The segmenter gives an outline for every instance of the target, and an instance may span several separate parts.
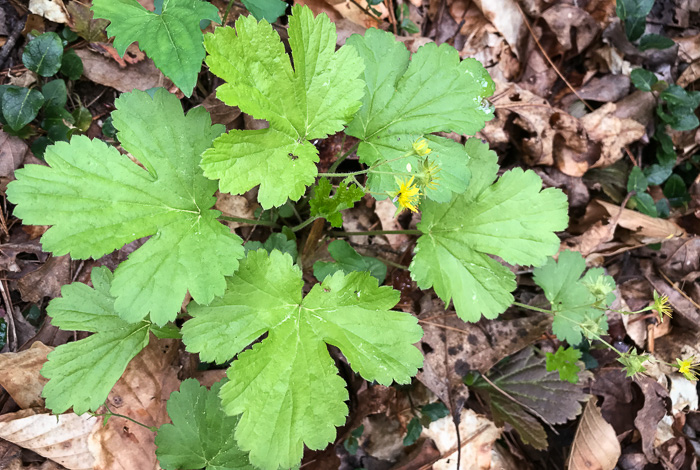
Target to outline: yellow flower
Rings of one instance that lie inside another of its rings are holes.
[[[399,186],[399,190],[390,194],[393,198],[393,202],[398,202],[399,206],[399,213],[405,209],[408,209],[413,212],[417,212],[417,206],[420,194],[418,187],[414,185],[414,176],[409,179],[404,178],[403,180],[396,179],[396,181]]]
[[[654,302],[651,309],[655,310],[659,315],[660,321],[663,322],[663,316],[665,315],[671,318],[672,309],[669,304],[668,296],[663,295],[659,295],[656,291],[653,292]]]
[[[415,141],[412,145],[413,149],[417,155],[421,156],[425,156],[431,153],[431,148],[430,150],[428,142],[425,138],[420,138]]]
[[[697,367],[693,364],[694,356],[692,356],[685,360],[676,359],[678,364],[674,366],[678,367],[680,373],[684,375],[688,380],[697,380],[697,373],[695,369]]]

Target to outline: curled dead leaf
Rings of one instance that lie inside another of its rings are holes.
[[[612,426],[606,422],[596,404],[596,398],[591,398],[585,408],[575,436],[569,460],[569,470],[613,470],[621,454],[621,448],[614,430]]]
[[[24,409],[44,406],[44,400],[41,396],[41,392],[47,380],[40,375],[40,371],[46,361],[46,355],[54,349],[36,341],[29,349],[15,353],[8,353],[0,354],[0,384],[10,395],[20,408]]]

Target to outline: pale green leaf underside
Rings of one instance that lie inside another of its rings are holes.
[[[494,92],[494,84],[481,64],[472,58],[461,61],[456,50],[447,44],[438,46],[432,43],[423,46],[409,59],[408,49],[391,34],[371,28],[364,36],[354,35],[347,40],[348,46],[355,48],[365,63],[366,92],[362,107],[348,127],[347,133],[362,140],[358,152],[361,162],[371,165],[394,159],[411,150],[412,144],[417,138],[441,131],[472,135],[481,129],[493,116],[491,107],[484,100]],[[441,168],[439,187],[426,193],[427,198],[440,202],[449,202],[453,193],[460,194],[468,183],[467,157],[459,145],[446,143],[444,138],[430,138],[433,151],[430,156]],[[375,192],[395,190],[396,185],[391,175],[374,174],[369,178],[370,189]],[[416,170],[418,157],[410,157],[383,165],[377,170],[406,172],[407,162]]]
[[[187,379],[181,383],[180,390],[172,393],[167,403],[167,408],[172,424],[164,424],[159,428],[155,441],[157,447],[156,454],[161,465],[166,470],[182,469],[233,470],[253,469],[248,460],[247,454],[239,449],[234,439],[234,434],[238,421],[237,417],[228,416],[223,412],[218,394],[222,383],[215,383],[209,391],[194,379]]]
[[[217,7],[210,3],[197,0],[163,0],[162,14],[158,15],[147,10],[135,0],[94,0],[92,8],[96,18],[104,18],[111,22],[107,29],[108,36],[115,37],[114,47],[122,57],[130,43],[138,41],[140,49],[146,52],[160,70],[168,77],[188,96],[192,94],[205,54],[199,20],[208,19],[215,22],[220,21]]]
[[[228,371],[230,382],[223,387],[221,393],[224,409],[231,415],[242,414],[235,437],[242,449],[249,450],[251,462],[264,469],[288,468],[297,465],[302,455],[304,445],[313,449],[323,448],[333,439],[336,427],[345,421],[347,392],[326,348],[326,343],[339,347],[353,368],[365,378],[387,385],[394,381],[406,384],[422,364],[422,354],[412,345],[421,338],[421,330],[413,316],[390,310],[398,300],[398,292],[388,287],[377,287],[377,281],[367,273],[335,274],[317,286],[302,300],[303,279],[289,255],[274,251],[269,255],[263,250],[248,253],[248,257],[230,280],[225,295],[208,306],[194,306],[189,311],[194,318],[183,325],[183,338],[189,350],[200,353],[202,360],[225,362],[267,331],[270,336],[238,356]]]
[[[423,217],[417,228],[423,232],[417,243],[416,254],[410,267],[412,277],[422,289],[433,287],[440,298],[447,303],[452,299],[458,316],[467,321],[477,321],[483,316],[493,318],[504,311],[513,301],[511,293],[516,287],[513,272],[488,255],[495,255],[512,264],[537,265],[544,263],[547,256],[556,253],[560,241],[554,232],[565,229],[568,221],[566,196],[557,189],[541,189],[541,180],[534,172],[517,169],[507,172],[494,184],[489,184],[495,179],[498,166],[495,154],[477,139],[471,139],[465,144],[471,159],[472,180],[466,192],[458,196],[450,204],[438,204],[428,200],[422,205]]]
[[[58,415],[72,407],[75,413],[81,414],[89,410],[96,411],[105,401],[110,391],[130,362],[148,343],[150,322],[127,323],[114,312],[114,299],[109,292],[112,275],[106,267],[93,268],[92,277],[94,289],[80,282],[62,286],[62,297],[52,300],[46,312],[52,319],[52,324],[66,331],[75,330],[96,333],[84,339],[59,346],[49,356],[40,373],[49,380],[41,393],[46,399],[46,406]]]
[[[216,184],[203,176],[198,166],[200,154],[220,131],[217,125],[212,127],[208,114],[200,107],[185,115],[176,97],[160,88],[153,99],[141,91],[124,94],[116,101],[117,110],[112,114],[122,146],[146,167],[148,172],[113,148],[99,141],[76,135],[69,144],[61,142],[46,149],[45,159],[50,166],[29,165],[15,173],[18,180],[8,185],[8,198],[16,205],[15,214],[27,224],[53,225],[41,239],[44,249],[58,255],[70,253],[73,258],[97,258],[139,238],[154,235],[145,245],[135,251],[116,271],[111,293],[117,298],[115,309],[127,321],[138,321],[150,313],[152,321],[161,325],[175,318],[187,291],[200,303],[207,303],[225,290],[225,276],[233,273],[243,252],[240,239],[216,220],[219,211],[207,210],[214,205]]]
[[[240,194],[260,184],[258,200],[264,208],[283,205],[289,198],[296,201],[313,181],[317,173],[318,151],[308,140],[322,138],[341,130],[359,107],[364,85],[358,78],[362,71],[362,62],[353,49],[344,47],[335,52],[336,38],[335,26],[324,13],[315,18],[308,7],[294,6],[290,17],[289,40],[292,49],[293,67],[278,35],[266,21],[257,22],[253,17],[241,17],[236,21],[235,28],[218,28],[215,33],[206,35],[204,43],[208,54],[206,62],[212,72],[228,82],[217,89],[217,96],[228,105],[235,106],[256,118],[269,121],[271,129],[263,131],[235,131],[216,139],[212,148],[203,154],[202,167],[207,177],[220,180],[220,190]]]

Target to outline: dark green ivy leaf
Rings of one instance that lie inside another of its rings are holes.
[[[403,446],[409,446],[415,443],[418,439],[422,431],[423,427],[420,421],[417,417],[413,417],[409,423],[407,427],[407,433],[403,441]]]
[[[30,70],[44,77],[49,77],[56,74],[60,70],[63,53],[63,44],[61,38],[55,32],[47,32],[31,40],[25,48],[22,56],[22,60],[25,66]]]
[[[672,39],[661,35],[655,34],[648,34],[641,37],[640,41],[639,46],[640,51],[645,51],[649,49],[666,49],[676,44]]]
[[[33,120],[37,115],[44,102],[44,96],[38,91],[34,89],[22,88],[15,86],[8,86],[2,97],[2,113],[9,127],[15,131],[18,131]]]
[[[650,71],[641,68],[637,68],[632,71],[630,75],[631,80],[635,87],[640,90],[650,92],[652,91],[652,86],[659,80],[654,73]]]
[[[63,55],[62,64],[61,62],[60,72],[65,75],[68,79],[73,80],[78,80],[82,75],[84,70],[82,60],[73,49],[68,49]]]

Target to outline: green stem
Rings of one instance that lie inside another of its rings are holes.
[[[396,235],[400,234],[413,235],[422,235],[424,234],[419,230],[375,230],[374,231],[352,232],[330,231],[329,234],[335,237],[363,236],[365,235],[369,236],[376,235]]]
[[[377,168],[382,165],[406,158],[415,154],[414,150],[411,150],[398,157],[380,162],[366,169],[355,172],[347,173],[336,173],[332,172],[324,173],[318,173],[319,176],[330,177],[350,177],[365,174],[372,172]],[[406,173],[400,172],[391,172],[394,174],[404,174]],[[335,170],[336,168],[331,167],[331,170]]]
[[[558,318],[562,318],[578,326],[581,330],[585,332],[587,337],[592,338],[599,341],[604,344],[610,349],[614,351],[620,356],[624,355],[619,351],[597,334],[574,320],[564,315],[560,312],[556,312]],[[512,305],[531,310],[543,313],[554,314],[552,310],[543,309],[538,307],[531,306],[523,303],[517,302],[513,302]]]
[[[219,216],[218,220],[228,221],[232,222],[236,222],[253,225],[261,225],[273,227],[279,227],[275,222],[244,218],[239,217]]]
[[[152,426],[148,426],[130,417],[116,413],[112,412],[109,408],[106,403],[104,405],[108,412],[109,413],[96,414],[98,413],[89,413],[95,417],[102,416],[107,416],[107,420],[108,419],[113,416],[122,418],[132,422],[149,430],[153,432],[157,432],[158,427]]]
[[[555,313],[551,310],[544,309],[542,308],[536,307],[526,304],[513,301],[512,305],[526,309],[543,313],[553,314]]]
[[[231,7],[233,6],[234,0],[229,0],[229,3],[225,11],[222,21],[221,26],[225,26],[227,21],[227,18],[229,14]]]
[[[409,267],[392,261],[384,258],[376,257],[376,259],[383,263],[387,265],[398,269],[407,270],[409,269]]]
[[[350,155],[354,152],[355,152],[359,145],[359,141],[358,143],[354,144],[347,152],[339,157],[332,165],[329,169],[330,172],[335,172],[335,171],[342,162]]]
[[[302,229],[312,223],[316,220],[321,218],[317,216],[315,217],[310,218],[296,226],[291,228],[292,232],[296,232]]]

